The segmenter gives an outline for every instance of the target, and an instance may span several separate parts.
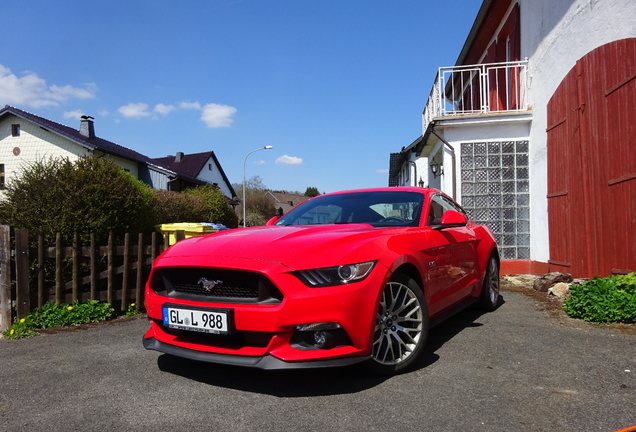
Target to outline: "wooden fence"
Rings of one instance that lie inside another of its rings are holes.
[[[168,236],[160,240],[160,234],[153,232],[151,244],[145,244],[143,234],[138,235],[136,244],[131,244],[131,234],[125,234],[124,245],[114,245],[112,231],[107,245],[97,245],[93,233],[89,245],[79,245],[77,234],[72,245],[64,246],[59,232],[54,246],[44,245],[43,235],[39,237],[37,250],[29,247],[27,230],[15,230],[15,250],[11,249],[10,227],[0,225],[0,332],[6,330],[12,324],[12,315],[20,319],[28,315],[31,310],[42,307],[48,300],[57,304],[91,300],[105,301],[125,312],[130,302],[142,305],[144,290],[149,272],[156,257],[168,247]],[[55,260],[55,283],[47,285],[46,260]],[[64,261],[67,257],[72,258],[71,281],[63,282]],[[31,290],[30,267],[37,259],[37,291]],[[178,230],[175,234],[176,242],[185,238],[185,231]],[[99,270],[98,262],[106,260],[106,270]],[[131,284],[132,274],[135,274],[135,282]],[[107,280],[106,284],[98,282],[103,279]],[[88,271],[81,271],[82,266]]]

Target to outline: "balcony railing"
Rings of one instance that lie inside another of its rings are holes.
[[[425,130],[432,120],[439,117],[474,115],[505,112],[524,111],[528,109],[527,95],[528,91],[527,70],[528,60],[523,61],[448,67],[440,67],[436,79],[428,99],[423,115],[423,126]]]

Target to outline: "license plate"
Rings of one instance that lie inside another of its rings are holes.
[[[175,329],[216,334],[229,334],[233,332],[233,310],[182,307],[175,305],[163,305],[163,323],[170,328]]]

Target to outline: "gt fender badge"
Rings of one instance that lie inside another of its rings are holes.
[[[197,283],[202,284],[206,291],[212,291],[212,290],[216,285],[221,284],[224,282],[220,280],[214,280],[210,281],[205,278],[201,278]]]

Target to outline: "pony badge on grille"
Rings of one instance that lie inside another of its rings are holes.
[[[221,284],[224,282],[220,280],[211,280],[213,281],[208,280],[204,277],[200,279],[199,278],[198,284],[202,284],[206,291],[210,292],[216,285]]]

